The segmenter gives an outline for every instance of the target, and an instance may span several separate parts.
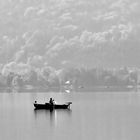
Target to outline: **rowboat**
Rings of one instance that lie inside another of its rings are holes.
[[[52,104],[48,103],[42,104],[34,103],[35,110],[36,109],[45,109],[49,110],[58,109],[69,109],[71,104],[73,103],[71,102],[67,102],[64,104]]]

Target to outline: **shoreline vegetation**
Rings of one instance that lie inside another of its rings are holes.
[[[75,91],[125,91],[134,90],[139,87],[140,49],[140,38],[139,40],[140,32],[140,25],[139,21],[140,17],[140,2],[137,0],[122,0],[118,1],[114,0],[100,0],[96,1],[90,0],[25,0],[1,0],[0,3],[0,77],[0,86],[1,92],[7,91],[5,90],[23,92],[34,92],[39,91],[44,92],[56,90],[57,91],[64,91],[68,92]]]
[[[128,91],[137,90],[139,87],[139,70],[135,68],[135,69],[126,68],[126,67],[118,69],[93,68],[88,68],[90,69],[84,68],[69,68],[57,70],[49,66],[46,66],[39,69],[38,69],[31,67],[27,70],[22,69],[22,71],[18,70],[14,72],[15,69],[8,69],[5,75],[1,73],[0,76],[0,91],[4,91],[31,92],[47,92],[51,91],[62,92],[69,92],[73,91],[77,92],[88,91],[94,92],[99,91]]]

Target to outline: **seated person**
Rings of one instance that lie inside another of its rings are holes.
[[[54,103],[54,101],[51,97],[49,103],[53,105]]]

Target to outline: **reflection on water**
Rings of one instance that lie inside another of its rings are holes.
[[[34,113],[36,121],[42,121],[43,119],[44,122],[48,121],[48,123],[49,123],[51,127],[55,127],[55,125],[57,122],[57,117],[55,111],[45,110],[34,110]]]
[[[85,139],[91,140],[95,139],[96,140],[140,140],[140,134],[139,132],[140,128],[140,93],[130,92],[118,93],[76,93],[70,94],[56,93],[52,92],[53,93],[1,93],[0,96],[0,139],[5,140],[39,140],[43,139],[56,140],[87,140]],[[33,102],[36,100],[40,103],[46,102],[50,97],[54,98],[58,103],[63,103],[67,101],[72,101],[71,110],[54,110],[51,112],[48,110],[34,110]]]
[[[63,116],[68,117],[70,117],[72,112],[72,110],[71,109],[67,109],[63,110],[64,109],[52,110],[48,110],[42,109],[38,110],[34,109],[34,114],[36,121],[40,121],[45,120],[43,121],[47,120],[48,121],[49,119],[51,127],[56,127],[57,125],[58,120],[59,122],[59,117],[61,116],[65,117]]]

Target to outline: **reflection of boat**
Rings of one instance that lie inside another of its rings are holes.
[[[68,102],[64,104],[55,104],[53,105],[49,103],[42,104],[34,103],[35,110],[36,109],[46,109],[50,110],[57,109],[66,109],[70,108],[70,104],[72,104],[72,102]]]

